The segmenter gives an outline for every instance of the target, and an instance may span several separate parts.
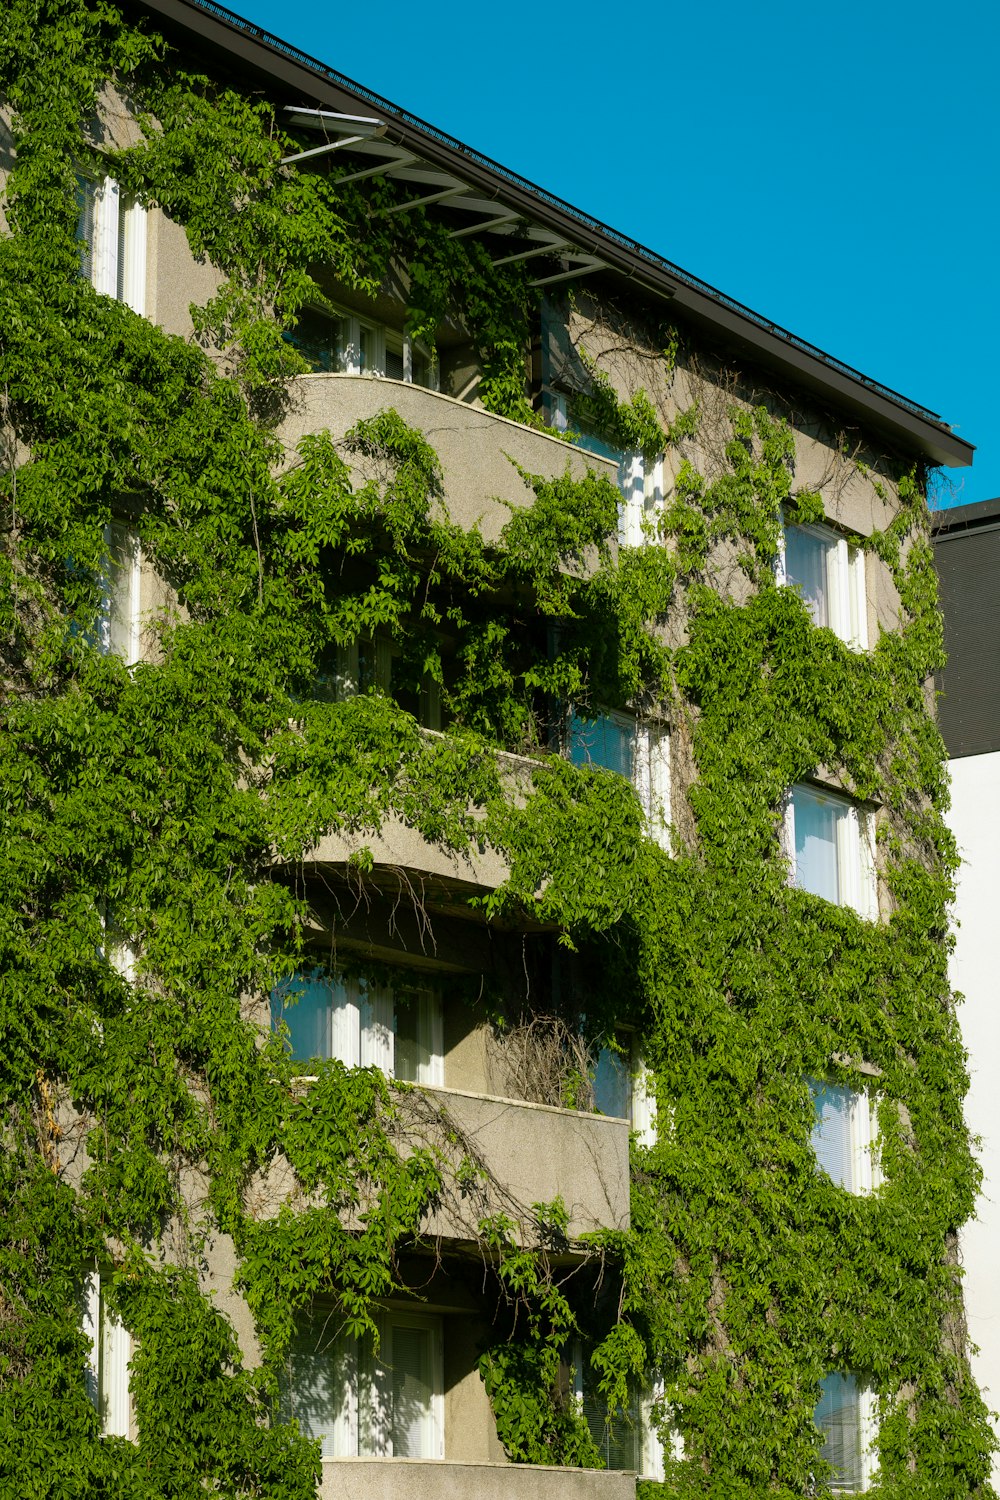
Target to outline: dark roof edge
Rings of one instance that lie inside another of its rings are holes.
[[[946,540],[955,535],[987,529],[994,529],[1000,522],[1000,496],[984,501],[932,511],[932,525],[934,541]]]
[[[958,436],[933,413],[773,323],[632,240],[409,113],[212,0],[138,0],[146,9],[172,20],[321,105],[343,107],[346,98],[363,101],[385,115],[400,143],[416,148],[425,159],[470,180],[490,196],[499,197],[543,225],[568,236],[579,248],[596,253],[609,265],[656,296],[668,297],[691,318],[709,325],[768,364],[789,368],[801,383],[893,435],[904,448],[918,451],[932,463],[961,467],[971,464],[975,446]]]

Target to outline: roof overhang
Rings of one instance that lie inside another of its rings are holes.
[[[673,313],[702,329],[707,338],[808,389],[817,399],[863,427],[880,431],[906,453],[918,454],[932,465],[968,466],[975,446],[957,435],[937,415],[769,321],[640,245],[513,173],[210,0],[136,0],[149,11],[198,37],[208,50],[266,80],[277,102],[290,107],[290,121],[309,109],[376,120],[386,128],[379,138],[356,140],[350,150],[370,159],[352,177],[386,175],[415,187],[413,204],[441,202],[471,214],[460,234],[518,232],[517,249],[495,257],[494,263],[556,255],[560,269],[542,271],[533,283],[540,288],[602,269],[617,275],[656,299],[670,299]]]

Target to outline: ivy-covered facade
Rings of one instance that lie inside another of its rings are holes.
[[[978,1184],[962,1114],[965,1063],[947,979],[947,908],[954,858],[930,681],[942,654],[925,497],[929,471],[972,455],[943,423],[216,6],[191,0],[10,0],[0,19],[0,436],[3,442],[0,1047],[0,1495],[54,1497],[476,1495],[568,1500],[874,1493],[895,1497],[989,1496],[991,1429],[968,1368],[957,1236]]]

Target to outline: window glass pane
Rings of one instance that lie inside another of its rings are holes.
[[[324,1458],[356,1456],[357,1450],[356,1428],[353,1420],[357,1378],[356,1345],[352,1339],[330,1337],[321,1321],[297,1334],[292,1342],[280,1391],[280,1409],[284,1419],[296,1418],[304,1436],[321,1441],[321,1453]]]
[[[619,1118],[630,1118],[631,1083],[630,1070],[622,1053],[610,1048],[601,1048],[593,1079],[593,1086],[595,1107],[603,1114]]]
[[[839,880],[837,826],[839,818],[846,815],[847,808],[831,799],[797,787],[792,794],[795,830],[795,885],[833,902],[839,902]]]
[[[857,1094],[848,1088],[810,1079],[809,1086],[814,1105],[814,1121],[811,1137],[811,1143],[819,1166],[830,1176],[834,1183],[852,1190],[855,1186],[852,1128],[852,1115]]]
[[[393,1324],[391,1332],[391,1432],[393,1456],[405,1458],[429,1458],[437,1456],[433,1451],[432,1412],[431,1407],[433,1388],[432,1362],[433,1354],[431,1329]]]
[[[433,1012],[438,1003],[438,997],[431,992],[405,989],[395,991],[395,1076],[400,1080],[417,1083],[428,1083],[432,1081],[433,1030]]]
[[[283,1021],[288,1028],[286,1043],[294,1060],[308,1061],[313,1058],[327,1058],[331,1056],[331,1014],[334,998],[334,982],[331,976],[320,969],[299,970],[275,988],[271,998],[272,1025]]]
[[[633,772],[634,724],[605,715],[590,719],[573,714],[570,721],[569,740],[570,759],[577,765],[593,765],[606,767],[631,781]]]
[[[85,280],[92,281],[96,230],[96,184],[91,180],[77,176],[77,197],[78,219],[75,237],[80,244],[80,263],[81,273]]]
[[[641,1421],[638,1397],[634,1392],[630,1394],[628,1410],[617,1410],[613,1418],[609,1418],[607,1401],[597,1388],[598,1374],[590,1368],[584,1368],[582,1412],[607,1469],[641,1471],[642,1463]]]
[[[789,526],[785,534],[785,562],[787,582],[799,591],[816,625],[825,626],[830,624],[827,578],[827,554],[829,547],[836,545],[832,540],[828,542],[813,532],[797,526]]]
[[[823,1380],[815,1418],[816,1424],[824,1434],[822,1457],[833,1466],[832,1488],[859,1492],[863,1487],[860,1410],[860,1395],[856,1378],[852,1375],[833,1372]]]
[[[343,340],[343,319],[326,313],[317,308],[306,307],[299,313],[296,327],[285,335],[306,360],[315,372],[329,372],[338,370]]]
[[[401,381],[404,379],[404,368],[402,348],[395,348],[387,341],[385,359],[385,375],[389,378]]]

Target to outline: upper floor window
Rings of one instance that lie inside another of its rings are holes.
[[[408,985],[388,985],[363,976],[341,976],[319,965],[301,968],[275,988],[271,997],[272,1024],[287,1027],[287,1044],[294,1060],[336,1059],[348,1066],[378,1067],[390,1078],[427,1085],[443,1084],[442,1025],[440,995],[432,989]]]
[[[320,1441],[322,1458],[377,1457],[436,1459],[444,1457],[442,1332],[440,1319],[424,1315],[386,1312],[380,1314],[378,1350],[370,1335],[358,1338],[335,1332],[336,1320],[331,1316],[317,1316],[294,1337],[290,1350],[282,1390],[282,1413],[287,1418],[296,1418],[303,1435]]]
[[[592,1079],[595,1108],[604,1115],[627,1119],[642,1145],[650,1146],[656,1143],[656,1105],[651,1076],[643,1058],[634,1033],[623,1031],[615,1036],[615,1045],[601,1047]]]
[[[109,176],[99,180],[82,177],[78,180],[78,220],[77,237],[81,244],[81,268],[84,276],[98,292],[125,303],[140,315],[146,312],[147,223],[145,208],[138,202],[122,193],[117,182]]]
[[[854,1373],[831,1372],[821,1381],[821,1393],[815,1415],[815,1423],[825,1437],[820,1455],[833,1467],[829,1485],[835,1491],[854,1493],[866,1491],[873,1475],[874,1407],[870,1392],[862,1387]]]
[[[859,651],[868,645],[865,558],[864,550],[849,544],[845,538],[825,526],[788,524],[784,528],[783,550],[779,560],[778,581],[794,588],[800,593],[816,625],[828,627],[846,643]]]
[[[649,723],[638,723],[634,716],[610,712],[588,717],[572,712],[569,717],[567,740],[569,757],[574,764],[600,766],[614,771],[632,783],[640,798],[646,817],[649,834],[669,852],[670,792],[669,733],[665,726]]]
[[[598,456],[612,459],[618,466],[617,482],[621,497],[619,508],[618,540],[621,545],[640,546],[646,541],[663,507],[663,454],[647,458],[640,452],[618,450],[595,434],[574,429],[570,435],[575,445]],[[560,432],[570,432],[567,397],[561,393],[552,392],[549,397],[550,423]]]
[[[412,715],[425,728],[437,731],[442,728],[442,705],[440,684],[429,676],[425,677],[418,690],[410,691],[395,679],[399,674],[393,670],[394,659],[398,662],[392,641],[385,635],[362,636],[346,645],[336,647],[330,654],[327,668],[319,672],[314,695],[325,700],[340,701],[355,695],[377,691],[392,695],[401,708]]]
[[[356,375],[371,374],[435,389],[436,365],[428,349],[408,334],[363,318],[355,313],[311,305],[300,310],[294,331],[288,337],[315,371]]]
[[[881,1177],[877,1155],[877,1130],[872,1099],[868,1092],[809,1078],[808,1085],[814,1109],[814,1119],[810,1139],[817,1163],[836,1184],[859,1196],[869,1194],[880,1185]]]
[[[797,785],[790,791],[785,810],[785,844],[791,867],[793,885],[837,904],[851,906],[862,916],[874,920],[878,914],[874,863],[872,814],[846,798],[813,786]]]

